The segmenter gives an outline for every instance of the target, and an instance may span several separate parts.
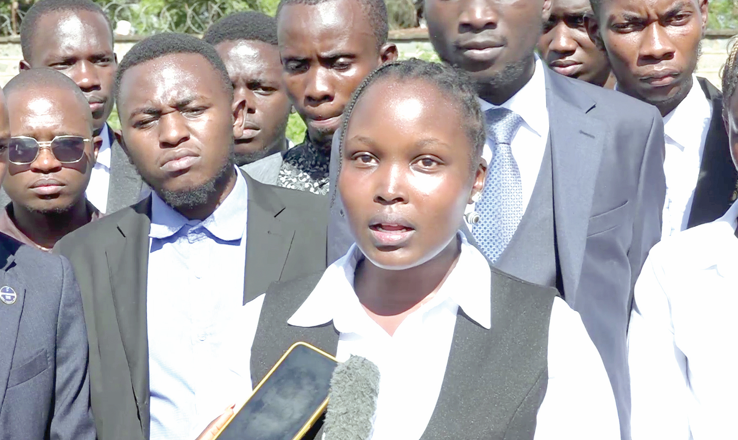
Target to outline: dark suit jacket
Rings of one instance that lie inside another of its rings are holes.
[[[150,219],[150,198],[77,230],[60,241],[54,250],[68,257],[72,263],[81,288],[90,346],[90,369],[93,409],[100,440],[123,439],[148,439],[150,418],[149,405],[147,318],[146,306]],[[248,187],[248,213],[244,303],[265,292],[272,282],[290,279],[325,268],[327,205],[326,198],[308,193],[264,185],[245,175]]]
[[[622,94],[565,77],[546,69],[547,104],[550,121],[549,139],[552,157],[555,238],[560,277],[560,287],[568,304],[579,312],[591,338],[599,350],[613,386],[618,406],[623,439],[629,438],[630,396],[626,337],[632,302],[634,285],[650,248],[659,241],[665,195],[664,156],[664,134],[662,117],[656,108]]]
[[[95,440],[95,431],[90,406],[87,344],[81,297],[69,263],[66,259],[45,253],[22,244],[4,234],[0,234],[0,296],[4,296],[0,304],[0,440],[42,440],[46,439]]]
[[[117,135],[110,127],[106,125],[108,132],[109,139],[111,139],[111,161],[107,204],[106,211],[107,215],[138,202],[143,189],[148,187],[142,181],[136,169],[130,162],[127,155],[120,145],[117,139]],[[11,200],[2,188],[0,188],[0,206],[6,206]]]
[[[129,206],[139,201],[142,189],[147,187],[142,181],[135,167],[130,161],[126,153],[120,145],[117,134],[110,127],[106,125],[111,141],[111,157],[110,176],[106,214],[112,213]]]
[[[722,116],[723,106],[723,94],[704,78],[698,78],[699,85],[712,105],[712,114],[703,152],[699,175],[688,223],[688,228],[713,221],[723,216],[735,199],[735,193],[738,186],[738,173],[732,160],[730,152],[730,147]]]

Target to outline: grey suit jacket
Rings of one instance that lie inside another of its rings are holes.
[[[550,124],[549,139],[552,158],[555,240],[560,291],[570,306],[579,312],[592,340],[599,350],[610,378],[618,405],[623,438],[629,438],[630,389],[627,362],[626,337],[633,296],[633,287],[649,250],[660,238],[662,208],[665,200],[664,153],[664,137],[662,117],[656,108],[622,94],[559,75],[546,68],[546,96]],[[344,252],[353,240],[341,212],[340,196],[331,208],[329,240],[329,260]]]
[[[81,297],[69,263],[66,259],[36,250],[0,233],[0,370],[0,440],[42,440],[46,439],[95,440],[95,431],[90,406],[87,344]]]
[[[125,439],[149,439],[149,404],[147,318],[147,282],[151,197],[133,206],[89,224],[68,235],[57,244],[55,251],[67,256],[71,261],[81,289],[90,346],[90,368],[92,404],[100,440]],[[247,251],[244,290],[244,303],[264,293],[272,282],[286,280],[325,269],[327,209],[325,198],[308,193],[264,185],[245,175],[248,187]]]
[[[109,214],[131,205],[139,201],[142,191],[147,187],[142,181],[136,169],[130,162],[127,155],[120,145],[117,139],[117,135],[110,127],[106,125],[108,132],[109,139],[111,139],[111,157],[110,176],[106,213]],[[11,200],[2,188],[0,188],[0,206],[6,206]]]

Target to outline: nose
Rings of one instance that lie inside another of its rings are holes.
[[[560,21],[554,28],[549,31],[551,35],[551,41],[549,45],[549,50],[558,54],[566,56],[573,55],[578,46],[571,34],[571,30],[567,27],[563,21]]]
[[[673,58],[675,54],[675,49],[667,34],[656,21],[646,28],[643,41],[640,52],[640,58],[647,63],[656,61],[669,60]]]
[[[307,105],[313,106],[317,106],[323,103],[333,101],[334,91],[331,79],[332,74],[329,69],[319,66],[309,71],[313,73],[308,75],[306,79],[305,100]]]
[[[461,4],[462,12],[459,18],[459,32],[479,32],[488,29],[495,29],[500,16],[493,6],[494,1],[484,0],[468,0]]]
[[[237,107],[239,102],[243,101],[245,104],[245,111],[249,114],[254,114],[256,111],[255,101],[255,96],[254,92],[250,90],[246,87],[238,87],[234,92],[234,108]]]
[[[173,112],[162,117],[159,123],[159,142],[162,148],[173,148],[189,140],[190,136],[188,128],[183,116],[178,112]]]
[[[49,147],[41,147],[35,160],[31,164],[30,168],[34,171],[45,174],[57,172],[61,170],[62,166],[61,162],[58,160]]]
[[[398,164],[387,164],[383,166],[380,163],[380,169],[375,173],[376,183],[374,202],[383,205],[393,205],[399,203],[407,203],[408,199],[406,189],[406,183],[404,175],[404,168]]]
[[[99,90],[101,85],[99,76],[93,63],[84,60],[79,63],[70,76],[82,91],[87,92],[94,90]]]

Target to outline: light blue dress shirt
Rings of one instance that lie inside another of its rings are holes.
[[[229,405],[250,392],[250,381],[224,368],[226,354],[220,348],[227,335],[228,324],[243,302],[246,244],[248,189],[241,172],[237,170],[237,180],[233,190],[213,213],[203,221],[188,220],[153,193],[147,292],[147,314],[149,357],[151,440],[192,440]]]

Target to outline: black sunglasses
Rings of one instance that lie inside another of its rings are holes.
[[[6,142],[9,162],[19,165],[27,165],[33,163],[37,158],[42,148],[49,148],[59,162],[64,163],[75,163],[81,160],[84,154],[86,144],[92,140],[90,139],[72,135],[63,135],[57,136],[51,141],[40,142],[31,137],[22,136],[12,137]]]

